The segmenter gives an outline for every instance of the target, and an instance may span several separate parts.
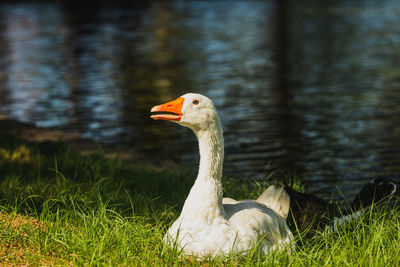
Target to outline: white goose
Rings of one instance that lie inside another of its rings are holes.
[[[223,193],[221,181],[224,155],[224,149],[223,134],[219,117],[212,101],[208,98],[199,94],[188,93],[170,102],[153,107],[151,118],[158,120],[169,120],[190,128],[196,135],[199,143],[200,157],[200,164],[197,178],[185,202],[180,216],[172,225],[166,234],[164,239],[167,244],[172,246],[176,244],[184,254],[202,258],[207,257],[222,256],[232,253],[246,254],[254,248],[263,255],[268,254],[271,250],[279,249],[291,244],[292,234],[286,224],[286,219],[289,209],[289,198],[284,193],[281,198],[275,196],[271,198],[260,198],[256,201],[252,200],[237,201],[229,198],[223,198]],[[272,199],[276,203],[268,203],[264,201]],[[267,207],[275,207],[273,210]]]

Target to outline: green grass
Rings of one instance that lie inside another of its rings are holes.
[[[180,257],[178,250],[164,247],[162,239],[167,228],[178,216],[183,203],[196,176],[196,170],[192,171],[167,165],[155,166],[142,165],[106,158],[101,155],[93,156],[80,156],[62,146],[51,144],[36,145],[22,142],[11,137],[1,136],[0,141],[0,263],[20,264],[87,265],[156,265],[176,266],[180,265],[277,266],[319,266],[323,265],[364,266],[398,266],[400,262],[400,226],[399,211],[379,209],[365,215],[361,220],[347,225],[335,234],[321,234],[310,240],[299,243],[294,252],[281,251],[262,258],[240,257],[231,256],[225,259],[211,259],[199,262]],[[267,182],[253,183],[234,177],[224,177],[225,194],[238,199],[256,197],[265,187]]]

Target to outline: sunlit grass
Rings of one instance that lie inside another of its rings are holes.
[[[185,170],[169,166],[155,167],[138,165],[105,158],[101,156],[80,156],[63,147],[50,144],[37,145],[27,144],[8,137],[1,137],[0,145],[0,263],[42,265],[52,264],[59,265],[167,265],[171,266],[186,265],[271,266],[310,266],[333,265],[398,266],[400,262],[398,250],[400,243],[400,221],[397,210],[389,210],[377,209],[373,212],[367,212],[359,221],[348,224],[335,233],[324,233],[303,242],[290,255],[286,250],[273,253],[266,257],[254,257],[233,255],[223,259],[209,259],[203,261],[182,257],[177,249],[164,247],[162,240],[166,229],[177,217],[196,175],[194,171]],[[224,179],[225,194],[237,198],[255,198],[265,189],[271,177],[257,183],[248,183],[241,179],[228,177]],[[24,156],[12,157],[23,151]]]

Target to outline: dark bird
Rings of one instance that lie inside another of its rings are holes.
[[[290,199],[289,213],[287,219],[288,227],[294,232],[299,232],[308,238],[313,234],[314,230],[320,230],[331,224],[334,219],[339,219],[354,213],[382,200],[400,199],[400,187],[395,184],[391,179],[385,178],[378,178],[372,180],[364,186],[351,203],[349,207],[341,208],[336,203],[332,204],[322,199],[311,194],[299,192],[289,186],[285,186],[279,189],[274,186],[270,186],[260,197],[273,199],[278,197],[282,198],[282,192],[286,193]]]

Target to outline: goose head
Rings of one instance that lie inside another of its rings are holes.
[[[155,106],[151,110],[151,118],[155,120],[166,120],[178,123],[183,126],[191,128],[194,132],[210,129],[215,126],[216,123],[219,123],[219,118],[215,107],[212,101],[204,95],[192,93],[188,93],[176,99],[167,103]]]
[[[400,187],[395,183],[391,179],[382,177],[384,178],[377,178],[372,180],[366,185],[362,189],[355,198],[353,202],[353,206],[358,207],[366,207],[370,206],[374,202],[378,202],[384,199],[390,200],[394,198],[400,199]]]

